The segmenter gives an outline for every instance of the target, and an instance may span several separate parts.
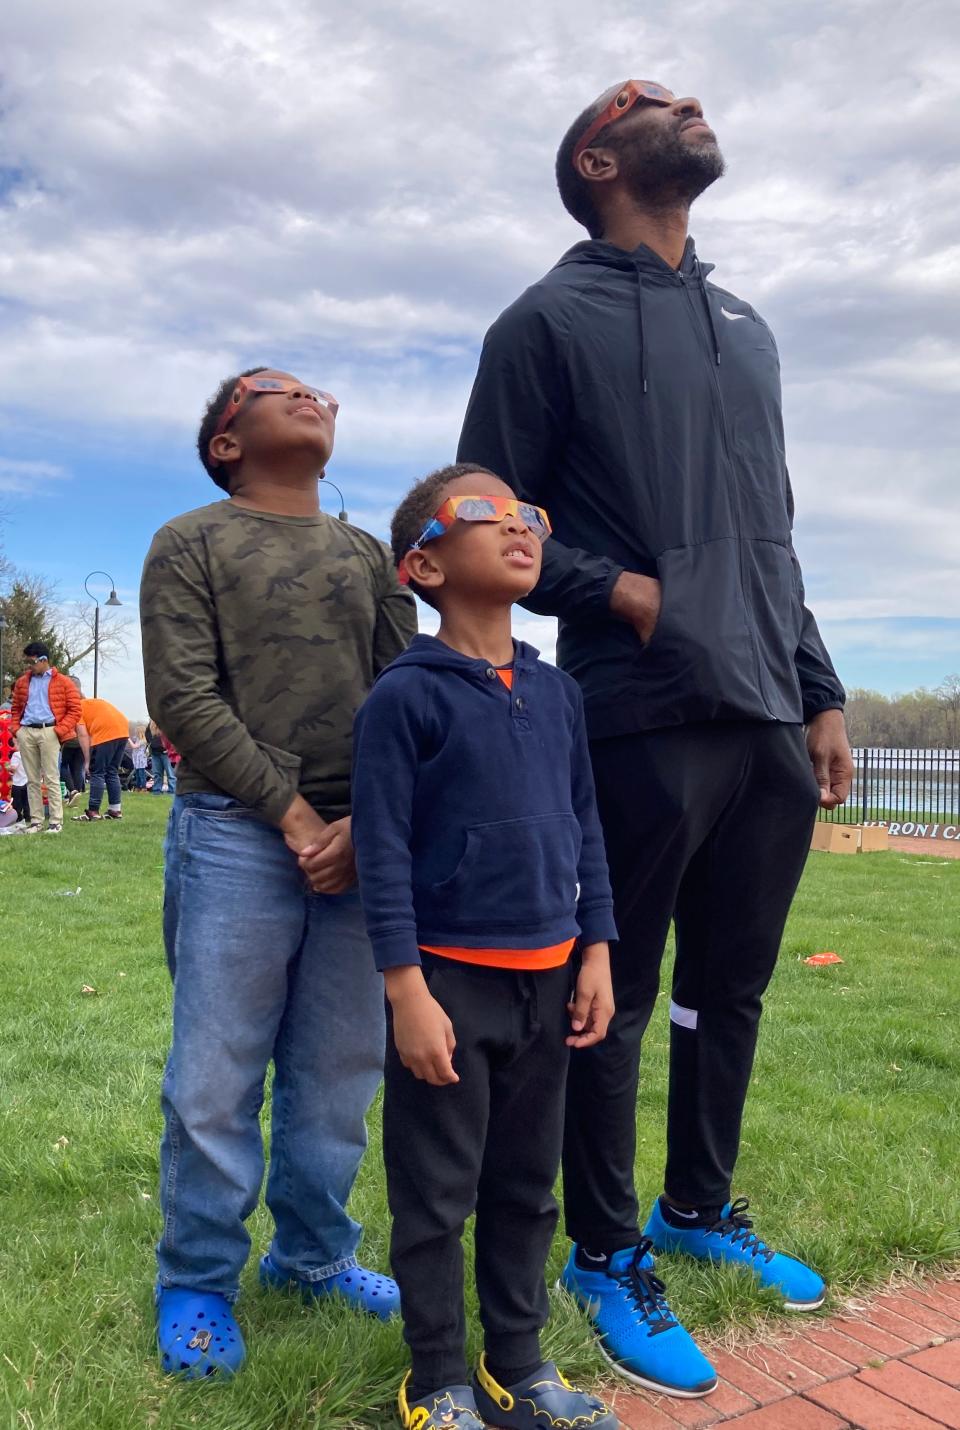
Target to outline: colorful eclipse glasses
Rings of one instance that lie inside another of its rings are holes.
[[[628,80],[578,140],[572,155],[572,162],[575,167],[580,156],[607,125],[625,116],[638,101],[646,100],[665,106],[673,103],[676,97],[664,87],[654,82]]]
[[[546,510],[515,498],[487,495],[459,495],[447,499],[425,525],[419,537],[411,545],[409,550],[419,549],[427,542],[443,535],[456,520],[496,523],[511,515],[519,518],[531,533],[543,543],[551,533],[552,529]],[[400,564],[398,575],[402,584],[410,580],[403,559]]]
[[[223,433],[250,396],[256,394],[283,394],[300,391],[316,400],[318,404],[328,409],[335,418],[339,410],[339,402],[329,393],[303,384],[295,380],[252,375],[240,377],[219,419],[211,440]]]

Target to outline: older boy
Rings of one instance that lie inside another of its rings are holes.
[[[201,462],[228,499],[176,518],[156,533],[141,585],[143,645],[149,713],[182,754],[166,843],[165,942],[174,985],[173,1042],[164,1082],[157,1339],[165,1371],[190,1377],[237,1369],[245,1356],[242,1336],[230,1309],[251,1243],[244,1224],[256,1204],[265,1165],[259,1119],[268,1064],[274,1060],[271,1157],[266,1199],[276,1224],[273,1242],[260,1267],[268,1287],[293,1287],[318,1300],[334,1295],[384,1318],[397,1307],[396,1284],[357,1265],[360,1228],[345,1209],[365,1144],[364,1116],[381,1077],[384,1007],[363,926],[350,839],[352,718],[377,673],[399,654],[415,630],[414,604],[399,586],[386,549],[370,535],[320,513],[317,484],[333,448],[336,400],[284,373],[261,368],[225,381],[207,408],[197,439]]]
[[[509,1430],[536,1430],[548,1424],[603,1430],[618,1423],[601,1401],[570,1386],[541,1354],[539,1335],[548,1313],[543,1274],[558,1212],[552,1193],[560,1156],[568,1050],[598,1044],[613,1013],[607,940],[616,933],[578,690],[574,682],[511,637],[511,604],[534,588],[549,524],[543,511],[518,502],[509,487],[483,468],[467,465],[444,468],[416,486],[394,515],[392,552],[413,589],[441,613],[438,637],[419,636],[378,682],[357,719],[355,835],[367,923],[392,1013],[385,1086],[384,1147],[393,1229],[391,1254],[413,1366],[398,1394],[401,1422],[412,1430],[479,1430],[485,1420]],[[461,1239],[465,1218],[476,1212],[476,1277],[487,1348],[471,1385],[467,1384]],[[569,962],[579,939],[578,972]]]

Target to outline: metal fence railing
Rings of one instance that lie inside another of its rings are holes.
[[[954,828],[960,826],[960,750],[862,748],[854,750],[854,779],[850,797],[845,806],[831,812],[820,811],[820,819],[843,823],[905,823]],[[903,831],[912,834],[914,829]]]

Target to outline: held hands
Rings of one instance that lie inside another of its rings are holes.
[[[460,1079],[453,1067],[452,1058],[456,1045],[452,1022],[440,1004],[430,993],[420,968],[416,964],[385,970],[386,991],[393,1011],[394,1040],[401,1063],[418,1079],[434,1086],[457,1084]]]
[[[653,636],[659,617],[661,606],[661,583],[655,578],[625,571],[621,573],[612,589],[609,608],[614,616],[632,625],[643,644],[648,643]]]
[[[322,835],[301,849],[298,854],[298,861],[314,892],[329,894],[341,894],[356,884],[357,876],[350,829],[350,818],[346,817],[326,825]]]
[[[298,861],[313,891],[326,894],[342,894],[356,882],[356,871],[350,831],[350,817],[328,823],[298,794],[279,823],[287,845],[298,857]]]
[[[566,1044],[572,1048],[584,1048],[593,1046],[604,1039],[615,1010],[612,989],[608,944],[604,942],[587,946],[582,952],[582,964],[573,999],[567,1006],[571,1019],[572,1035],[566,1038]]]
[[[826,710],[813,718],[807,727],[806,742],[815,777],[820,789],[820,807],[829,810],[843,804],[849,796],[853,773],[853,763],[842,710]]]

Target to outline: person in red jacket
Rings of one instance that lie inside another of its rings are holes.
[[[60,744],[73,735],[81,715],[80,697],[71,680],[50,665],[49,650],[43,642],[32,642],[23,649],[27,669],[14,685],[11,707],[11,735],[16,737],[24,768],[27,774],[30,820],[27,833],[40,833],[43,829],[43,784],[46,783],[49,814],[47,833],[58,834],[62,831],[62,802],[59,770]]]

